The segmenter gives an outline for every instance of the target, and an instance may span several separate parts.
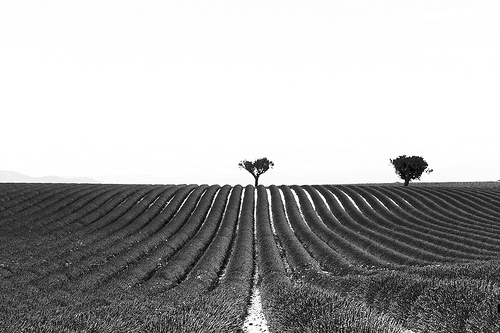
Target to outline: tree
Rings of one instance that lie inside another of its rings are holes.
[[[394,168],[396,173],[400,178],[404,180],[404,186],[408,186],[410,181],[416,179],[420,180],[421,175],[425,172],[429,174],[434,170],[428,168],[427,170],[428,164],[422,157],[418,156],[410,156],[402,155],[394,159],[389,159]]]
[[[240,162],[239,162],[238,166],[246,170],[250,173],[251,173],[255,180],[255,187],[259,186],[258,185],[258,180],[260,176],[261,175],[267,171],[274,166],[274,163],[268,159],[264,157],[256,160],[252,162],[250,161],[244,160]]]

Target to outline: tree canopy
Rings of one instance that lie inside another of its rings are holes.
[[[267,158],[265,156],[264,158],[260,158],[252,162],[253,161],[244,160],[240,162],[239,162],[238,166],[243,169],[247,170],[253,176],[255,180],[255,187],[259,186],[258,185],[258,180],[260,176],[261,175],[267,171],[274,166],[274,163]]]
[[[416,179],[420,180],[421,175],[425,172],[430,173],[434,170],[428,169],[428,164],[422,157],[418,156],[410,156],[402,155],[394,159],[389,159],[394,168],[396,173],[400,178],[404,180],[404,186],[408,186],[410,181]]]

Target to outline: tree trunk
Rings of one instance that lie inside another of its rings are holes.
[[[259,177],[258,176],[254,176],[255,180],[255,187],[258,187],[258,179]]]
[[[410,178],[406,178],[404,184],[404,186],[408,186],[410,181]]]

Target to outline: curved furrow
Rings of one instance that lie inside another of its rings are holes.
[[[32,222],[30,224],[30,230],[44,231],[46,225],[51,223],[72,213],[86,203],[85,198],[86,196],[95,197],[96,191],[99,195],[106,187],[104,186],[88,185],[79,187],[72,192],[68,192],[64,194],[64,197],[43,209],[36,214],[37,216],[32,218]],[[83,199],[84,203],[79,207],[78,204],[78,200]]]
[[[103,203],[101,198],[111,195],[112,192],[123,191],[123,188],[113,185],[102,185],[104,186],[99,186],[86,193],[59,212],[50,215],[37,222],[39,226],[39,234],[44,236],[49,234],[53,239],[57,238],[60,229],[66,225],[84,216],[83,212],[90,212],[96,209],[96,203],[100,202]]]
[[[117,286],[127,289],[147,279],[174,254],[178,251],[187,240],[190,239],[199,228],[212,203],[213,198],[219,189],[219,185],[213,185],[209,187],[203,186],[203,193],[197,205],[186,206],[187,202],[183,207],[192,208],[188,211],[181,209],[175,217],[176,221],[170,221],[166,226],[173,222],[172,228],[162,228],[159,232],[164,232],[161,237],[157,233],[151,237],[135,245],[126,252],[112,259],[99,269],[76,279],[73,284],[85,290],[94,288],[99,284],[110,279],[114,275],[120,272],[119,276],[116,277],[112,283]]]
[[[179,285],[173,288],[170,294],[179,295],[186,293],[192,293],[201,294],[212,290],[216,288],[223,271],[224,267],[230,256],[233,243],[236,233],[243,189],[242,185],[236,185],[232,190],[219,228],[214,238],[207,248],[202,254],[200,259],[194,266],[184,281]]]
[[[462,330],[498,332],[499,270],[500,239],[499,234],[500,191],[494,190],[447,188],[410,188],[368,185],[305,185],[257,187],[192,185],[5,185],[0,184],[0,216],[7,216],[0,224],[0,330],[15,331],[30,329],[37,331],[92,330],[157,332],[163,331],[244,332],[243,322],[254,299],[260,299],[270,331],[350,331],[405,332],[403,326],[422,331]],[[16,201],[22,208],[2,209]],[[9,234],[3,232],[10,221],[12,225]]]
[[[372,189],[366,186],[352,186],[350,188],[364,198],[373,209],[380,214],[382,218],[394,224],[394,228],[398,228],[402,231],[407,230],[408,234],[419,235],[413,232],[418,231],[422,237],[431,238],[436,242],[448,248],[459,250],[468,253],[480,255],[494,255],[499,253],[500,247],[487,245],[485,249],[484,243],[479,243],[475,240],[467,237],[468,233],[459,233],[455,232],[450,228],[446,229],[433,223],[427,222],[422,219],[408,213],[395,204],[388,198],[382,198],[372,191]]]
[[[272,205],[272,194],[269,186],[265,187],[268,200],[267,200],[269,215],[270,222],[272,233],[282,261],[285,268],[285,273],[288,278],[292,278],[294,275],[297,276],[298,271],[292,267],[288,261],[286,253],[281,239],[280,239],[275,227],[276,223],[274,220],[274,213],[275,209]],[[285,220],[288,226],[291,231],[287,218],[286,220],[286,215],[283,208],[282,212],[285,216]],[[281,193],[278,188],[278,192],[280,195],[281,200],[282,198]],[[302,246],[301,246],[303,251],[307,252]],[[316,265],[319,269],[319,264],[316,263]],[[283,207],[283,203],[281,203],[281,207]],[[300,245],[300,243],[296,238],[296,240]]]
[[[255,253],[255,228],[254,219],[255,197],[255,188],[251,185],[247,185],[245,189],[243,197],[237,229],[236,239],[234,241],[233,247],[223,275],[219,281],[218,286],[208,294],[209,300],[215,300],[216,304],[216,313],[220,312],[219,307],[227,317],[228,324],[225,329],[229,332],[240,332],[247,314],[250,302],[253,285],[253,279],[256,268]]]
[[[271,224],[268,195],[266,188],[261,185],[257,187],[257,200],[255,212],[255,243],[256,259],[257,265],[255,282],[251,294],[253,300],[258,299],[260,303],[260,289],[263,288],[262,299],[265,302],[273,302],[275,293],[269,293],[268,288],[275,285],[277,281],[282,281],[290,285],[291,281],[287,275],[287,271],[273,232]],[[270,318],[272,322],[275,318]]]
[[[235,284],[241,286],[249,292],[251,287],[254,265],[254,206],[255,202],[254,187],[248,184],[245,188],[243,198],[238,225],[237,233],[234,245],[224,275],[219,282],[219,286]]]
[[[500,223],[500,213],[497,205],[496,207],[483,201],[476,195],[469,195],[462,190],[458,194],[453,192],[451,189],[435,189],[429,188],[428,190],[439,198],[448,203],[451,207],[455,207],[461,211],[465,212],[469,216],[483,219],[487,222],[489,221],[498,226]]]
[[[0,200],[0,227],[2,227],[3,234],[5,234],[12,229],[16,229],[19,225],[19,221],[16,221],[15,216],[21,211],[31,206],[31,203],[36,202],[38,197],[42,195],[41,193],[51,192],[52,187],[46,187],[45,191],[41,190],[39,192],[39,186],[35,186],[38,184],[26,184],[21,188],[10,191],[11,186],[10,184],[4,185],[0,184],[0,190],[5,194],[1,202]]]
[[[269,208],[267,192],[264,186],[261,185],[257,187],[256,223],[257,257],[258,259],[259,275],[262,279],[272,277],[273,274],[285,275],[285,265],[284,265],[278,250],[271,227]]]
[[[486,234],[494,233],[500,231],[499,226],[493,225],[487,219],[475,217],[474,215],[465,213],[461,210],[455,208],[453,205],[449,204],[435,195],[429,192],[428,194],[418,192],[414,192],[410,195],[418,200],[434,213],[437,213],[449,217],[455,221],[454,224],[459,226],[463,226],[477,232],[482,232]]]
[[[354,232],[340,223],[326,206],[323,200],[319,195],[317,191],[309,186],[306,185],[302,186],[290,186],[297,194],[301,208],[307,224],[315,234],[334,250],[344,257],[347,262],[360,266],[369,268],[376,267],[393,267],[389,263],[395,260],[392,255],[392,252],[386,252],[390,255],[383,257],[376,257],[369,253],[363,249],[373,247],[374,243],[369,239],[358,233]],[[306,193],[310,196],[315,207],[313,207]]]
[[[317,211],[327,229],[339,236],[353,248],[351,249],[347,248],[347,253],[355,254],[360,258],[368,262],[363,265],[370,267],[384,268],[382,267],[393,268],[397,268],[401,266],[410,264],[419,265],[427,264],[429,262],[422,260],[413,258],[396,250],[377,239],[379,235],[372,233],[369,229],[360,227],[358,223],[349,215],[344,215],[341,220],[334,215],[330,207],[326,205],[330,203],[328,199],[335,200],[330,192],[321,186],[317,185],[314,186],[304,185],[304,189],[309,193],[315,205]],[[326,190],[327,196],[321,192]],[[336,202],[338,207],[339,210],[341,206]],[[304,203],[307,203],[304,198]]]
[[[165,264],[161,266],[146,280],[141,283],[140,287],[145,293],[156,294],[170,289],[184,280],[189,272],[196,263],[213,240],[222,220],[223,215],[231,187],[225,184],[219,191],[206,217],[201,226],[193,237],[184,243],[177,250]]]
[[[334,186],[325,185],[316,187],[325,198],[333,213],[339,221],[349,228],[364,235],[369,238],[374,242],[392,250],[396,254],[401,257],[401,261],[395,263],[402,264],[429,264],[433,262],[447,262],[454,259],[446,258],[427,251],[389,236],[385,235],[386,228],[381,228],[367,218],[359,211],[345,194]],[[377,250],[377,247],[371,249],[370,251]],[[336,197],[339,200],[342,206],[338,203]]]
[[[65,204],[74,199],[73,195],[89,185],[74,184],[73,186],[68,185],[60,188],[59,190],[51,192],[51,194],[44,199],[36,203],[31,204],[31,206],[15,215],[15,218],[19,220],[22,219],[26,226],[32,230],[36,229],[38,221],[47,216],[63,208]]]
[[[114,214],[113,212],[121,208],[122,205],[141,189],[141,187],[136,185],[120,185],[118,191],[112,193],[111,197],[107,198],[96,207],[83,216],[76,219],[69,217],[65,226],[61,230],[72,234],[73,235],[82,237],[93,230],[95,230],[94,224],[103,224],[99,222],[100,219],[107,218],[108,214]],[[140,195],[135,197],[138,201]]]
[[[55,184],[46,184],[43,186],[37,186],[40,184],[27,184],[23,189],[15,193],[12,198],[2,203],[2,210],[0,213],[0,217],[2,221],[6,218],[17,214],[30,207],[35,203],[42,201],[47,195],[48,197],[53,190],[58,189],[64,188],[64,184],[53,185]]]
[[[491,237],[492,233],[478,229],[464,223],[458,222],[454,219],[433,210],[426,206],[418,200],[415,199],[410,203],[392,191],[387,188],[381,186],[379,187],[369,189],[376,194],[377,198],[382,201],[384,205],[394,207],[393,205],[396,205],[396,211],[402,210],[406,213],[421,219],[436,228],[448,233],[466,237],[482,242],[491,246],[497,247],[500,243],[498,239]]]
[[[302,216],[292,191],[288,186],[280,186],[285,200],[286,213],[296,236],[300,241],[304,247],[317,262],[319,263],[323,270],[338,274],[342,274],[350,272],[357,269],[338,252],[333,249],[312,231]]]
[[[43,192],[23,201],[15,206],[15,211],[2,219],[9,225],[4,226],[11,229],[16,228],[21,225],[25,227],[29,227],[30,219],[34,217],[41,210],[48,205],[61,199],[64,195],[63,193],[72,188],[65,184],[59,184],[52,187],[48,187],[47,191]]]
[[[227,264],[217,286],[208,294],[212,297],[224,301],[229,301],[232,311],[237,316],[236,321],[239,326],[231,331],[241,331],[251,300],[254,279],[254,275],[256,271],[255,226],[255,188],[251,185],[247,185],[245,188],[237,227],[236,236]]]
[[[394,187],[390,189],[393,195],[398,195],[412,205],[419,209],[421,209],[434,216],[444,216],[453,220],[455,220],[455,224],[459,226],[463,226],[471,228],[471,230],[484,231],[488,233],[494,233],[499,231],[498,229],[491,226],[484,222],[477,219],[471,218],[465,214],[461,214],[450,205],[429,193],[422,193],[415,191],[412,189],[403,189]]]
[[[1,194],[0,201],[1,204],[0,209],[0,221],[4,218],[13,214],[12,210],[18,209],[21,204],[25,201],[30,199],[38,195],[45,190],[46,191],[49,187],[46,183],[44,188],[38,184],[24,183],[20,183],[18,184],[0,184],[0,190]]]
[[[124,221],[120,223],[115,220],[114,224],[120,224],[124,226],[109,234],[105,237],[100,237],[90,244],[88,239],[81,241],[80,247],[68,253],[59,260],[62,263],[74,263],[84,261],[84,262],[93,261],[97,258],[101,258],[104,253],[111,248],[113,244],[117,242],[121,244],[126,237],[132,235],[142,228],[158,215],[178,189],[176,186],[171,186],[167,187],[161,187],[151,192],[138,204],[120,218]],[[67,268],[74,268],[73,264]]]
[[[500,199],[500,186],[496,186],[498,187],[486,189],[477,188],[476,191],[488,197],[490,197],[494,198],[495,201],[499,201]]]
[[[394,248],[392,241],[385,238],[379,234],[360,224],[344,210],[344,206],[341,206],[341,202],[324,186],[320,185],[304,186],[308,191],[312,197],[317,208],[321,212],[321,216],[325,224],[328,228],[336,233],[342,232],[342,236],[347,240],[360,247],[371,256],[376,259],[385,261],[383,265],[377,264],[372,266],[379,267],[387,266],[388,264],[395,264],[397,268],[401,265],[422,265],[429,264],[429,261],[418,259],[407,255],[408,251],[404,253]]]
[[[498,224],[499,219],[498,212],[493,211],[483,205],[479,205],[467,198],[467,194],[462,191],[461,194],[461,198],[457,199],[457,195],[443,189],[435,188],[427,188],[424,192],[428,198],[432,198],[438,204],[443,207],[471,220],[488,225],[492,224],[492,227],[500,228]],[[415,191],[423,195],[422,189]]]
[[[448,195],[451,195],[455,200],[460,201],[464,199],[466,207],[472,202],[472,206],[476,206],[478,210],[487,209],[486,214],[495,216],[497,220],[500,220],[500,212],[499,208],[500,202],[500,192],[493,191],[490,189],[486,189],[476,188],[478,189],[464,187],[460,188],[455,188],[451,187],[449,188],[443,188],[442,192]],[[465,196],[461,199],[460,195]]]
[[[273,221],[274,227],[279,243],[283,249],[284,254],[295,276],[301,276],[306,274],[310,271],[321,271],[321,268],[319,264],[306,250],[291,228],[287,218],[280,191],[274,184],[269,187],[270,192]]]
[[[66,267],[41,280],[40,285],[54,286],[60,283],[75,279],[88,272],[102,269],[104,264],[116,257],[122,260],[131,256],[126,252],[135,250],[132,247],[136,244],[144,244],[151,236],[152,244],[156,244],[161,241],[162,236],[168,237],[168,230],[173,234],[175,227],[181,227],[174,221],[168,228],[166,225],[185,202],[186,197],[195,189],[196,185],[184,186],[176,192],[173,197],[160,213],[141,229],[134,233],[115,243],[93,255],[72,263]],[[205,187],[201,186],[197,193],[194,193],[186,203],[185,211],[194,207]],[[143,249],[136,250],[137,253]],[[163,232],[159,231],[163,228]]]
[[[164,188],[155,186],[148,188],[150,192],[145,195],[140,197],[140,202],[136,201],[134,205],[126,212],[113,222],[106,228],[101,229],[101,234],[92,233],[83,238],[78,239],[76,242],[71,244],[67,247],[61,249],[65,252],[57,251],[49,254],[50,258],[50,264],[46,264],[42,266],[35,264],[37,268],[35,271],[40,275],[46,275],[51,272],[63,269],[104,248],[113,242],[117,240],[120,234],[116,238],[113,234],[132,221],[137,221],[137,217],[145,211],[152,202]]]
[[[149,187],[147,192],[135,202],[130,201],[131,205],[130,209],[127,209],[123,214],[100,229],[94,230],[85,235],[85,237],[81,241],[86,245],[88,244],[93,247],[95,242],[104,238],[114,237],[112,235],[124,236],[120,231],[125,230],[125,235],[128,231],[127,227],[132,226],[132,230],[141,228],[144,224],[144,220],[138,218],[147,211],[146,219],[146,223],[149,217],[156,215],[170,198],[173,192],[169,191],[168,193],[168,197],[161,197],[161,194],[167,189],[163,186],[159,185]],[[162,198],[157,206],[153,204],[160,198]]]
[[[44,216],[50,218],[51,214],[62,208],[57,203],[57,197],[67,204],[69,203],[62,199],[66,197],[74,200],[73,194],[77,194],[83,191],[94,191],[95,189],[90,189],[78,186],[71,190],[71,188],[67,189],[59,188],[58,189],[57,193],[52,192],[46,200],[45,202],[47,206],[40,205],[37,209],[40,209],[35,213],[29,209],[24,210],[23,213],[15,216],[12,222],[2,228],[4,235],[8,236],[9,241],[6,243],[1,245],[0,248],[8,247],[12,249],[10,254],[14,255],[18,252],[22,252],[26,248],[31,247],[33,242],[40,244],[46,240],[40,238],[41,229],[37,222]],[[28,210],[35,216],[29,216],[21,217],[25,214],[28,214]],[[9,231],[15,229],[15,234],[13,234]]]
[[[40,230],[36,230],[36,228],[25,223],[26,219],[18,223],[14,223],[9,227],[16,228],[14,233],[8,232],[8,227],[2,228],[2,235],[4,239],[1,243],[0,248],[6,256],[7,256],[12,260],[17,262],[16,266],[20,269],[31,267],[34,263],[38,265],[43,258],[41,254],[44,248],[48,247],[52,244],[41,236],[40,238]],[[65,188],[53,185],[57,190],[58,196],[71,193],[70,191],[66,191]],[[47,196],[53,198],[54,192],[49,192],[51,193]],[[75,190],[80,190],[85,187],[78,186]],[[37,248],[35,252],[34,248],[34,243]],[[31,255],[26,256],[27,252]],[[20,259],[22,257],[25,259]]]
[[[82,237],[81,241],[85,244],[93,242],[95,236],[104,231],[110,231],[116,227],[113,224],[114,221],[118,220],[137,205],[149,192],[158,187],[142,186],[137,186],[130,195],[123,198],[122,199],[117,206],[115,206],[105,214],[97,219],[90,221],[94,216],[90,216],[85,221],[86,224],[76,231],[75,234]]]
[[[3,216],[0,220],[0,227],[2,231],[0,235],[3,239],[0,243],[0,249],[9,252],[16,252],[18,247],[25,243],[33,243],[32,236],[24,219],[18,219],[18,213],[28,208],[33,204],[41,200],[40,197],[47,198],[45,197],[50,196],[54,188],[55,188],[62,192],[64,189],[53,184],[41,193],[37,191],[38,184],[27,184],[23,192],[18,195],[15,200],[3,202],[2,201],[1,206],[6,209],[0,213]],[[1,184],[0,189],[2,189]]]
[[[494,232],[495,231],[489,230],[487,226],[481,225],[472,220],[457,214],[452,211],[441,208],[440,206],[435,204],[429,199],[427,197],[416,192],[405,191],[394,187],[392,189],[381,187],[377,189],[386,195],[400,206],[411,211],[420,213],[434,219],[440,225],[453,229],[465,231],[471,234],[475,234],[484,236],[489,239]],[[496,242],[497,240],[493,238],[492,241]]]
[[[499,255],[499,252],[493,252],[488,255],[484,252],[475,254],[470,252],[476,250],[472,248],[462,248],[461,244],[451,242],[439,237],[437,237],[403,226],[405,222],[389,214],[382,215],[373,207],[377,207],[377,201],[372,201],[372,205],[363,197],[349,187],[340,185],[336,187],[342,191],[352,199],[362,214],[375,223],[379,228],[380,232],[393,237],[411,245],[421,247],[427,251],[443,257],[462,259],[490,259]]]
[[[216,237],[209,246],[188,276],[182,283],[164,293],[155,295],[161,302],[176,310],[174,315],[168,318],[169,322],[176,322],[179,311],[187,316],[189,322],[195,321],[195,325],[191,324],[189,329],[185,328],[186,324],[182,322],[176,327],[167,326],[159,329],[164,331],[201,332],[240,332],[243,326],[244,319],[247,312],[253,268],[253,215],[247,226],[247,212],[253,212],[253,203],[249,210],[245,207],[247,202],[240,201],[243,187],[238,185],[233,188],[229,202],[224,214],[223,220]],[[205,283],[192,274],[197,274],[197,268],[209,268],[213,272],[217,271],[215,262],[211,260],[210,252],[220,257],[218,245],[226,244],[228,252],[222,259],[222,265],[225,266],[226,260],[232,262],[231,258],[245,252],[236,249],[234,244],[243,245],[243,250],[247,249],[246,245],[250,244],[250,251],[245,253],[251,260],[239,260],[236,266],[228,262],[226,271],[230,272],[234,269],[242,268],[247,263],[250,275],[248,280],[242,275],[238,280],[226,279],[226,274],[221,277],[220,284],[216,284],[221,272],[215,273],[215,281]],[[247,187],[245,191],[249,202],[250,191],[253,195],[253,187]],[[241,211],[243,218],[239,219],[237,214]],[[228,230],[222,226],[232,226]],[[156,297],[152,294],[148,298]],[[240,210],[240,202],[243,209]]]
[[[198,304],[210,304],[211,317],[223,316],[224,332],[242,332],[243,323],[249,307],[255,266],[254,231],[254,189],[253,185],[247,185],[244,190],[239,217],[236,222],[234,241],[230,241],[230,254],[221,276],[217,285],[211,285],[207,291],[205,283],[198,284],[198,279],[191,276],[178,286],[161,295],[167,301],[174,299],[175,306],[183,307],[187,298]],[[212,329],[205,326],[198,331],[221,331],[221,329]],[[194,290],[187,289],[189,285],[194,286]],[[234,212],[228,212],[231,216]]]
[[[439,219],[433,216],[429,215],[425,212],[412,206],[407,202],[399,197],[395,196],[391,196],[391,192],[385,192],[378,187],[363,186],[364,190],[372,195],[378,200],[394,214],[409,222],[447,234],[453,237],[457,237],[461,240],[468,240],[463,243],[473,247],[476,242],[487,243],[496,241],[486,236],[470,233],[474,231],[467,227],[453,225],[453,220],[443,217]],[[488,245],[487,250],[492,250],[494,251],[499,247],[494,245]]]
[[[163,227],[179,209],[184,200],[193,189],[194,185],[179,188],[174,187],[169,187],[168,191],[162,193],[160,197],[153,205],[158,206],[148,213],[140,216],[134,224],[134,229],[120,235],[120,239],[111,244],[107,244],[99,247],[103,248],[98,253],[91,256],[87,256],[82,260],[71,266],[65,274],[71,279],[75,278],[96,267],[103,264],[114,257],[125,251],[135,244],[148,238],[153,235]],[[126,231],[126,229],[121,230]]]
[[[57,258],[63,255],[63,253],[69,253],[69,252],[79,248],[83,244],[82,240],[73,234],[66,227],[61,229],[57,230],[51,234],[46,233],[42,233],[37,238],[37,244],[40,245],[37,252],[28,260],[23,262],[23,266],[30,266],[42,260],[41,258]],[[125,189],[117,186],[117,190],[109,193],[112,197],[118,194],[128,193]],[[89,204],[90,212],[94,212],[97,210],[95,206]],[[26,246],[30,246],[31,240],[25,240]],[[74,227],[80,224],[75,222],[68,225]],[[110,197],[106,196],[109,201]],[[24,247],[20,246],[21,250]],[[123,197],[120,201],[123,201]],[[75,221],[77,220],[71,219]],[[65,221],[69,223],[71,222]]]
[[[23,189],[23,187],[19,187],[14,184],[4,183],[0,183],[0,218],[2,212],[5,208],[3,205],[7,203],[11,200],[19,194],[17,193],[22,193]]]
[[[261,226],[260,234],[257,238],[257,250],[260,255],[259,269],[268,274],[263,274],[261,285],[263,309],[271,329],[280,332],[298,331],[333,332],[339,330],[349,332],[374,331],[392,332],[388,329],[389,325],[379,324],[379,330],[374,327],[378,325],[370,324],[375,328],[371,329],[366,324],[367,316],[352,313],[357,309],[367,306],[361,302],[355,302],[353,298],[343,298],[338,290],[331,288],[323,288],[326,280],[331,283],[346,276],[352,276],[359,277],[359,273],[340,276],[335,276],[316,271],[309,274],[299,281],[289,279],[284,272],[279,252],[273,237],[269,223],[257,223],[257,227]],[[289,187],[281,186],[285,197],[285,202],[295,200],[294,196]],[[312,310],[322,313],[314,318],[305,313]],[[264,209],[262,221],[266,221]],[[304,319],[298,319],[301,315]],[[310,292],[304,293],[305,289]],[[335,305],[330,307],[326,304]]]
[[[73,251],[89,244],[84,242],[86,234],[83,230],[94,223],[98,223],[105,224],[109,223],[122,215],[142,197],[148,191],[146,187],[132,186],[127,187],[127,191],[120,192],[111,200],[101,207],[103,210],[97,210],[85,218],[78,221],[78,226],[82,223],[88,223],[73,233],[73,241],[64,246],[56,248],[52,251],[48,251],[48,256],[42,265],[37,265],[37,274],[43,276],[47,272],[51,272],[58,269],[62,263],[65,267],[71,263],[60,260],[65,256],[71,256]],[[37,255],[23,263],[29,267],[33,266],[33,260],[37,262]]]
[[[52,246],[52,242],[41,240],[43,245],[41,249],[45,248],[49,248],[48,253],[50,258],[56,258],[75,249],[83,245],[82,239],[85,235],[84,229],[88,226],[102,218],[109,218],[108,214],[120,207],[133,193],[137,192],[140,187],[133,185],[123,185],[124,187],[122,191],[118,191],[112,198],[96,209],[91,211],[89,214],[75,221],[63,229],[72,232],[71,237],[71,242],[61,246],[57,247]],[[32,261],[38,261],[39,253],[35,253],[30,260],[22,263],[30,265]],[[24,247],[18,247],[18,252],[24,252]],[[46,260],[46,264],[50,266],[50,260]],[[29,247],[29,240],[25,242]],[[113,213],[112,216],[117,215]]]
[[[10,200],[14,197],[26,190],[26,188],[29,188],[33,185],[26,183],[0,183],[0,203],[4,203],[9,201]],[[3,208],[3,206],[0,206],[0,212]]]
[[[156,232],[163,232],[162,228],[165,228],[167,223],[169,223],[172,217],[182,208],[184,203],[186,203],[188,195],[190,195],[196,189],[197,185],[188,185],[176,189],[172,188],[175,192],[173,199],[170,191],[162,194],[162,200],[154,203],[160,208],[159,213],[150,221],[144,226],[141,222],[140,229],[124,238],[122,243],[126,246],[130,246],[151,236],[156,236]],[[192,200],[194,201],[201,195],[202,191],[198,191],[200,195],[196,194]],[[172,222],[170,230],[180,226]],[[202,190],[206,190],[206,186],[202,186]]]
[[[484,205],[498,214],[499,214],[500,198],[500,193],[489,191],[480,191],[472,189],[466,188],[449,188],[448,191],[459,195],[463,193],[467,194],[467,198],[472,201],[481,206]]]
[[[42,235],[56,239],[60,239],[60,237],[70,234],[82,226],[82,220],[86,218],[90,215],[101,209],[106,203],[110,202],[113,198],[119,194],[127,193],[128,189],[127,185],[110,185],[110,187],[105,191],[77,210],[49,224],[45,225]]]

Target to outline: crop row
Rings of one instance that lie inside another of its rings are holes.
[[[282,260],[297,261],[311,265],[312,259],[324,269],[331,272],[363,271],[366,267],[391,268],[412,265],[494,259],[500,252],[500,241],[496,235],[500,225],[500,196],[497,192],[450,188],[412,189],[378,186],[306,186],[270,186],[268,204],[278,207],[267,213],[268,208],[257,204],[257,217],[269,214],[269,219],[280,232],[273,238],[286,237],[277,247],[282,249],[289,241],[295,247],[280,254]],[[1,194],[3,218],[0,223],[15,225],[36,234],[40,246],[34,254],[19,266],[44,277],[58,273],[59,278],[72,280],[90,272],[109,278],[108,274],[94,272],[105,271],[110,265],[113,274],[126,268],[125,274],[137,284],[150,278],[157,279],[168,269],[161,268],[181,249],[187,242],[195,258],[200,257],[213,239],[221,221],[231,187],[221,188],[220,199],[211,203],[219,187],[209,187],[209,193],[194,216],[190,218],[200,194],[208,188],[200,185],[185,206],[184,199],[196,186],[161,186],[87,185],[69,186],[62,184],[50,186],[38,184],[20,186],[8,185]],[[33,239],[20,237],[10,242],[12,256],[20,255]],[[212,223],[203,223],[209,210],[217,210],[217,215],[209,219]],[[289,250],[300,254],[297,259],[287,254]],[[202,230],[191,243],[190,240],[197,232]]]
[[[487,317],[486,325],[469,306],[491,307],[499,294],[498,283],[500,244],[500,193],[494,190],[457,188],[403,188],[387,186],[349,185],[258,186],[176,185],[9,184],[0,186],[0,248],[2,256],[0,265],[12,286],[27,286],[26,291],[35,291],[64,304],[65,295],[78,295],[96,321],[105,325],[91,308],[90,303],[107,296],[126,307],[143,300],[162,313],[150,321],[139,321],[143,330],[158,331],[177,328],[183,331],[212,327],[215,332],[241,327],[253,289],[260,288],[265,311],[272,331],[289,330],[294,324],[305,330],[341,329],[401,332],[403,326],[424,330],[436,329],[437,321],[447,321],[451,332],[457,331],[453,325],[492,329],[495,316]],[[453,308],[466,319],[448,318],[443,314],[454,306],[462,292],[472,296],[464,300],[474,305]],[[449,308],[435,310],[439,299]]]

